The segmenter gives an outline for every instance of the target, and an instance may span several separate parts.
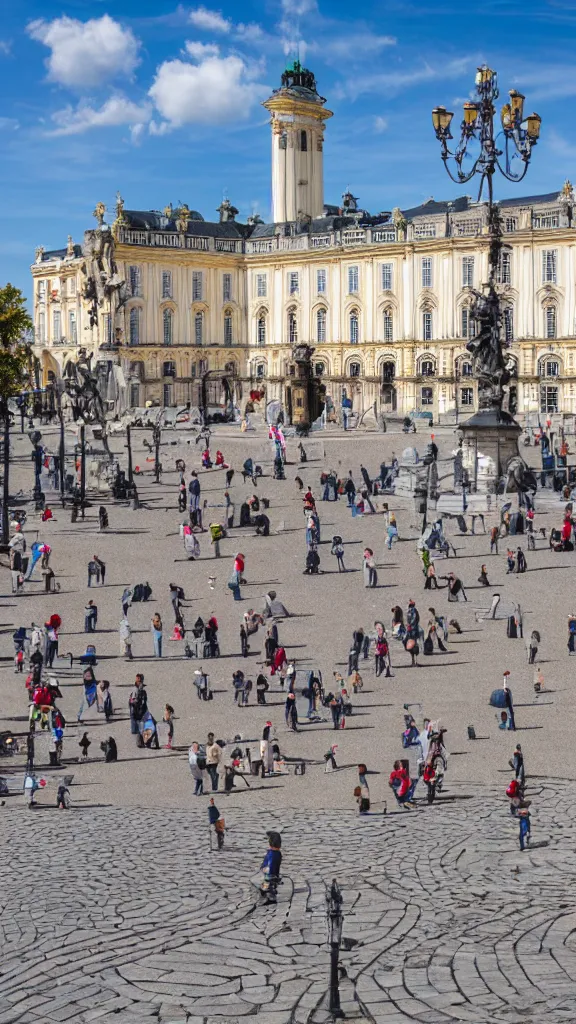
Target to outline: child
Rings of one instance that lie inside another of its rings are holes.
[[[174,709],[170,704],[166,704],[162,720],[168,724],[168,740],[166,744],[166,749],[172,749],[172,744],[174,733]]]
[[[281,845],[281,837],[279,833],[274,831],[269,831],[267,834],[269,842],[269,847],[261,865],[261,869],[264,873],[264,878],[262,882],[260,890],[262,895],[266,897],[265,905],[276,904],[277,900],[277,889],[279,881],[282,860]]]
[[[91,742],[88,738],[87,732],[84,733],[79,743],[82,753],[81,759],[85,761],[88,759],[88,749],[91,744]]]
[[[70,805],[70,795],[69,790],[65,784],[66,783],[61,782],[58,787],[56,804],[58,809],[69,809]]]
[[[22,673],[24,664],[24,653],[22,649],[16,652],[14,659],[14,671],[17,673]]]
[[[506,574],[514,573],[515,567],[515,559],[514,552],[508,548],[507,553],[507,569]]]
[[[210,798],[208,809],[209,819],[210,826],[214,828],[217,839],[217,849],[220,850],[224,847],[224,835],[225,823],[218,809],[215,805],[214,798]]]

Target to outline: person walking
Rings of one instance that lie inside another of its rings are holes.
[[[154,654],[156,658],[162,658],[162,621],[159,613],[156,612],[151,621],[151,630],[153,638]]]
[[[356,488],[353,480],[352,471],[349,471],[348,476],[344,485],[344,493],[346,494],[348,507],[353,507],[356,492]]]
[[[527,807],[519,807],[516,813],[519,823],[519,841],[520,851],[524,852],[525,848],[530,845],[531,833],[530,813]]]
[[[486,587],[490,585],[487,574],[487,566],[484,564],[482,564],[480,574],[478,581],[481,585]]]
[[[147,693],[144,684],[144,674],[138,673],[135,678],[135,685],[129,697],[129,705],[131,732],[134,735],[139,735],[139,728],[140,722],[148,710],[147,697]]]
[[[202,529],[202,515],[200,503],[201,495],[201,485],[196,471],[192,471],[190,483],[188,488],[190,497],[189,509],[192,526],[196,526]]]
[[[209,821],[210,827],[214,829],[217,841],[217,849],[219,850],[223,849],[224,843],[224,820],[221,816],[219,811],[214,802],[214,798],[210,798],[208,809]]]
[[[375,674],[378,678],[386,667],[386,676],[391,677],[390,664],[390,650],[388,641],[382,624],[378,623],[376,627],[375,650]]]
[[[96,564],[100,582],[103,587],[105,585],[106,569],[106,565],[98,556],[94,555],[93,559]]]
[[[212,791],[217,791],[219,782],[218,769],[219,764],[222,758],[222,749],[219,744],[214,741],[214,733],[208,733],[208,742],[206,748],[206,768],[211,780]]]
[[[525,771],[524,758],[521,746],[518,742],[514,750],[512,758],[509,763],[515,773],[515,778],[520,784],[522,788],[524,788],[525,782]]]
[[[500,526],[492,526],[490,533],[490,554],[494,554],[498,555],[498,541],[500,534]]]
[[[127,617],[129,609],[132,603],[133,597],[133,587],[126,587],[123,592],[121,598],[122,611],[123,617]]]
[[[527,572],[527,562],[523,551],[521,547],[518,547],[516,554],[516,574]]]
[[[195,740],[190,747],[188,756],[190,771],[195,783],[194,795],[199,796],[203,795],[204,789],[204,770],[206,766],[206,759],[201,755],[199,745]]]
[[[338,572],[347,572],[344,563],[344,550],[341,536],[334,536],[332,541],[331,554],[337,558]]]
[[[96,631],[96,628],[98,616],[98,609],[93,600],[89,600],[85,608],[85,633],[92,633]]]
[[[280,871],[282,862],[281,843],[281,838],[280,834],[274,831],[269,831],[267,835],[269,842],[269,847],[263,860],[260,868],[264,875],[260,889],[261,893],[265,898],[265,905],[275,905],[277,902],[277,890],[280,878]]]

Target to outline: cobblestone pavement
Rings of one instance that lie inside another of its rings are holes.
[[[247,1019],[262,1024],[305,1024],[327,1020],[326,884],[335,876],[343,888],[345,916],[343,935],[358,942],[340,957],[346,973],[340,985],[346,1018],[387,1024],[471,1022],[481,1024],[573,1021],[576,992],[576,864],[574,823],[566,818],[576,787],[561,792],[545,786],[531,792],[540,807],[533,826],[534,849],[519,853],[516,827],[503,800],[491,792],[410,812],[359,818],[351,812],[287,810],[280,814],[233,811],[224,851],[211,854],[204,810],[73,808],[69,811],[10,809],[3,812],[4,839],[11,856],[3,871],[1,928],[0,1024],[72,1021],[81,1024],[136,1024],[150,1020],[170,1024],[231,1024]],[[258,893],[251,881],[266,845],[265,830],[277,826],[283,833],[284,879],[277,908],[260,906]]]

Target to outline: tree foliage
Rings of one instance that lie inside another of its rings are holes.
[[[24,340],[25,331],[33,329],[33,323],[25,307],[25,299],[19,289],[8,283],[0,291],[0,399],[4,405],[9,397],[16,395],[25,387],[29,376],[30,351]]]

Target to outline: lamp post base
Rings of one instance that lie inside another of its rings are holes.
[[[509,463],[512,458],[519,458],[518,439],[522,429],[508,413],[497,408],[481,410],[464,423],[460,423],[458,428],[463,437],[463,465],[468,472],[471,490],[483,493],[495,493],[502,477],[506,475]]]

